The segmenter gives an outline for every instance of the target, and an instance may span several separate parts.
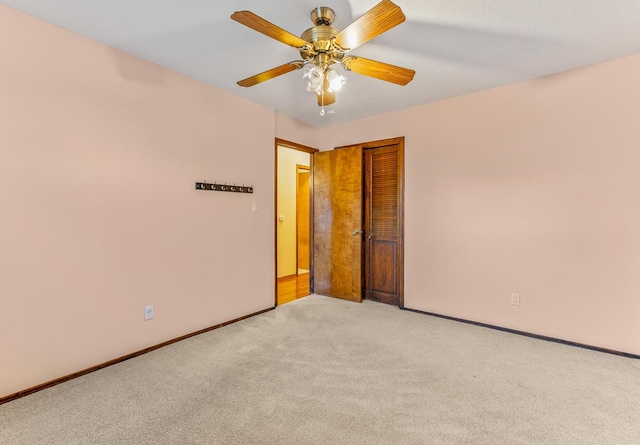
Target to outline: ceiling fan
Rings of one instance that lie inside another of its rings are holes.
[[[346,78],[337,74],[330,66],[339,62],[344,69],[381,80],[405,86],[413,79],[416,71],[390,64],[347,54],[352,50],[405,21],[405,16],[400,7],[389,0],[383,0],[341,31],[331,27],[335,17],[334,11],[328,7],[317,7],[311,13],[311,19],[314,25],[298,37],[249,11],[238,11],[231,15],[232,19],[267,36],[293,47],[299,51],[302,59],[290,62],[240,81],[237,85],[249,87],[295,70],[305,68],[304,79],[307,85],[307,90],[317,94],[318,105],[322,107],[321,115],[324,115],[324,106],[335,102],[335,92],[346,82]]]

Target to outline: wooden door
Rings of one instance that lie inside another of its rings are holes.
[[[365,298],[404,307],[404,244],[404,138],[400,137],[350,146],[338,147],[336,151],[349,150],[357,147],[363,150],[363,224],[364,232],[362,270],[362,290],[361,295]]]
[[[364,150],[364,182],[365,186],[364,203],[364,227],[365,233],[364,256],[364,283],[363,293],[365,298],[402,307],[401,294],[402,260],[402,191],[403,153],[401,141],[390,141],[391,145],[372,147]]]
[[[314,228],[314,257],[313,264],[314,274],[313,281],[315,293],[353,301],[360,302],[362,297],[362,229],[362,147],[353,147],[345,149],[314,153],[313,178],[314,208],[313,212]]]

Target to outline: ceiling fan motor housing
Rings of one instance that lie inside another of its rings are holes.
[[[335,46],[332,40],[340,31],[330,26],[333,22],[335,18],[335,13],[330,7],[318,7],[311,11],[311,19],[316,26],[308,29],[301,35],[301,39],[311,43],[312,49],[303,49],[300,51],[301,57],[305,60],[313,59],[317,57],[322,60],[316,61],[316,64],[330,65],[340,61],[343,55]]]

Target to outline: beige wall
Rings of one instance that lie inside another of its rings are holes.
[[[276,212],[278,237],[277,277],[282,277],[297,274],[296,255],[297,240],[296,223],[296,188],[297,172],[296,165],[310,166],[310,154],[305,152],[278,146],[278,207]],[[285,221],[279,221],[281,216]]]
[[[275,116],[271,110],[0,6],[0,200],[0,397],[176,337],[270,307],[274,306],[274,160]],[[194,181],[203,180],[254,184],[254,195],[194,191]],[[155,320],[143,322],[143,306],[155,305]],[[259,204],[259,213],[251,213],[253,201]],[[244,122],[252,121],[252,131],[247,133]]]
[[[310,125],[276,112],[275,119],[275,129],[277,137],[290,142],[294,142],[298,144],[305,145],[312,148],[318,148],[320,145],[321,138],[324,134],[324,132],[319,131],[319,129]]]
[[[640,173],[639,83],[640,55],[590,67],[331,127],[320,149],[397,136],[406,136],[405,305],[410,308],[439,313],[617,350],[640,354],[640,203]],[[510,305],[510,293],[520,293],[521,307]]]

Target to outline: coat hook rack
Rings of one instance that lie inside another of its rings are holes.
[[[243,185],[239,186],[235,184],[231,185],[225,184],[227,183],[222,184],[214,183],[210,183],[204,182],[195,182],[195,190],[220,191],[240,193],[253,193],[253,185],[249,186]]]

